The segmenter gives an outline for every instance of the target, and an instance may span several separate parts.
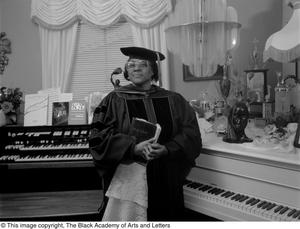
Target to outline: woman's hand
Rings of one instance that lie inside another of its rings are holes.
[[[144,149],[144,154],[147,155],[148,160],[151,160],[159,158],[168,154],[168,151],[166,147],[165,146],[158,143],[153,143],[151,144],[147,144]]]
[[[151,159],[148,155],[147,151],[144,150],[147,149],[154,141],[153,137],[152,139],[147,140],[139,143],[135,145],[134,150],[134,155],[139,156],[140,156],[146,160],[147,160],[147,161]]]

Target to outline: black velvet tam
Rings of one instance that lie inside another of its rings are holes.
[[[135,58],[152,61],[156,61],[158,60],[158,56],[159,54],[159,59],[160,61],[165,59],[165,57],[162,53],[148,49],[141,47],[122,47],[124,48],[120,48],[121,52],[126,56],[128,56],[131,58]]]

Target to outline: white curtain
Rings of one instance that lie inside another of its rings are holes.
[[[171,13],[172,7],[172,0],[32,0],[31,9],[31,16],[34,22],[39,24],[42,49],[43,75],[43,89],[51,87],[55,87],[59,86],[63,92],[67,92],[69,83],[69,75],[71,69],[76,39],[76,30],[79,20],[85,20],[100,27],[107,27],[117,22],[121,17],[125,17],[132,25],[133,30],[136,37],[136,45],[151,48],[161,52],[167,55],[164,33],[164,26],[162,24],[167,14]],[[161,86],[169,89],[169,78],[166,61],[162,65],[163,80]],[[151,33],[151,39],[145,38]]]
[[[164,20],[163,22],[151,28],[146,29],[140,27],[135,24],[131,25],[135,45],[138,46],[145,47],[154,50],[159,51],[167,55],[167,50],[165,32],[165,27],[166,21]],[[164,61],[160,62],[161,75],[159,79],[159,84],[164,86],[164,88],[169,89],[170,85],[169,78],[168,61],[168,57]]]
[[[46,28],[39,26],[40,39],[41,43],[42,61],[42,89],[53,88],[60,88],[61,92],[67,92],[69,88],[70,82],[70,76],[72,67],[72,63],[75,51],[77,29],[78,25],[78,21],[72,25],[62,30],[54,30]]]
[[[35,21],[44,25],[44,27],[60,29],[65,28],[72,24],[80,18],[81,18],[99,26],[106,27],[118,21],[120,16],[124,16],[130,21],[137,24],[142,27],[150,27],[160,22],[172,9],[172,0],[32,0],[31,16]]]

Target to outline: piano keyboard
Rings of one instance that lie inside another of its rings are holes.
[[[209,212],[211,216],[223,219],[224,220],[237,220],[258,221],[300,221],[300,208],[298,209],[280,204],[273,201],[265,200],[244,194],[232,192],[213,185],[187,180],[184,186],[184,192],[185,206],[190,209],[200,212],[206,213]]]
[[[37,155],[27,155],[23,156],[19,154],[11,155],[4,155],[0,157],[0,162],[29,162],[58,161],[65,161],[88,160],[92,160],[92,158],[91,154],[87,153],[74,153],[74,152],[69,154],[63,153],[59,153],[61,154],[56,153]]]
[[[88,149],[89,147],[88,143],[75,143],[71,144],[47,144],[31,145],[25,146],[27,145],[7,145],[5,148],[5,150],[10,150],[17,149],[21,151],[29,151],[48,150],[58,150],[77,149]]]
[[[68,161],[91,161],[93,158],[89,151],[88,137],[89,133],[89,125],[72,125],[68,126],[44,126],[22,127],[9,127],[1,128],[0,135],[3,140],[0,145],[1,146],[0,159],[0,163],[29,162],[45,162]]]

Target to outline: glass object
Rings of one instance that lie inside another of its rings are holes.
[[[277,78],[277,84],[275,88],[274,87],[275,93],[275,114],[286,114],[290,112],[290,94],[289,96],[290,91],[288,87],[287,87],[285,83],[284,78],[281,73],[282,72],[276,72]]]
[[[133,69],[137,67],[140,68],[144,68],[148,67],[148,62],[145,60],[136,60],[132,61],[128,61],[126,65],[127,67],[127,69]]]
[[[203,91],[200,95],[200,99],[199,97],[200,102],[200,106],[205,112],[210,110],[210,104],[208,99],[208,95],[206,91],[204,93]]]

